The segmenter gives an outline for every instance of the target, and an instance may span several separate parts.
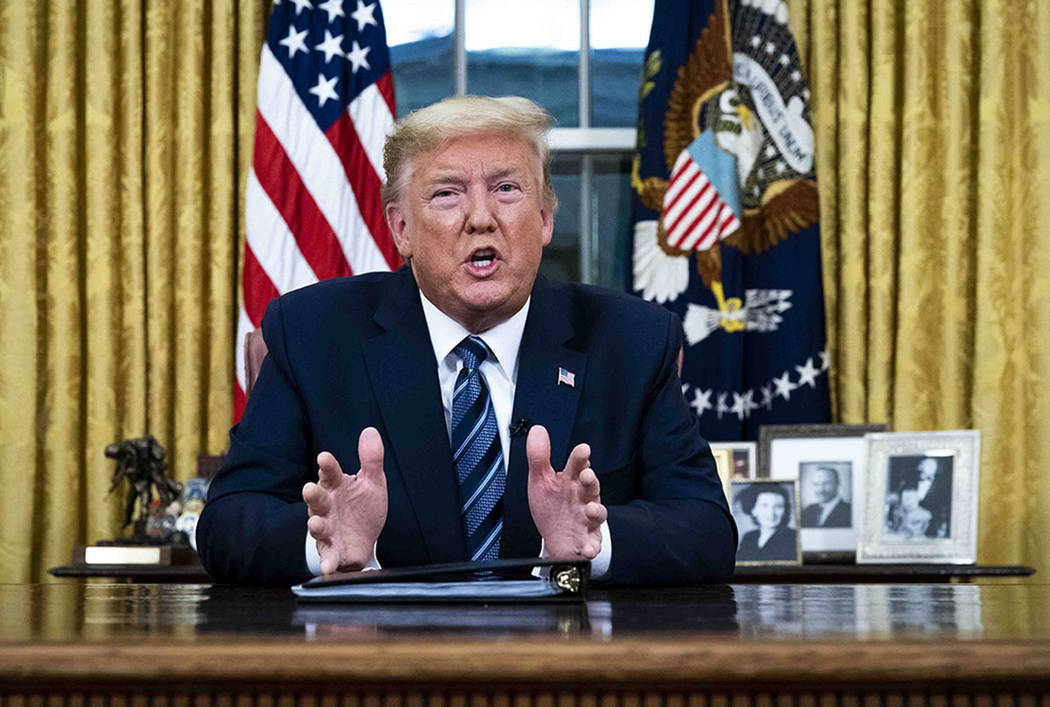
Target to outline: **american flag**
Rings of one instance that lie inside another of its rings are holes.
[[[246,238],[242,276],[243,298],[235,344],[236,360],[235,421],[240,419],[245,403],[244,358],[243,345],[246,334],[260,325],[267,303],[276,296],[322,279],[395,268],[402,264],[385,225],[379,192],[383,181],[382,150],[385,137],[395,118],[395,99],[383,17],[378,0],[276,0],[260,62],[254,154],[246,189]]]
[[[686,148],[679,156],[672,170],[663,203],[662,216],[664,226],[667,231],[669,245],[682,250],[706,250],[738,229],[740,224],[733,210],[724,200],[715,186],[700,169],[696,157]]]

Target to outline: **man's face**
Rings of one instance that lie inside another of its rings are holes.
[[[828,503],[838,496],[839,483],[836,475],[831,471],[824,469],[817,469],[812,474],[810,478],[810,482],[813,492],[820,503]]]
[[[919,476],[919,482],[925,482],[932,483],[936,475],[938,463],[932,459],[924,459],[918,464]]]
[[[388,205],[386,215],[397,247],[403,259],[410,260],[413,273],[423,293],[442,311],[476,334],[511,317],[523,306],[532,289],[544,247],[552,240],[553,214],[542,206],[542,181],[540,160],[528,144],[515,136],[495,132],[453,139],[413,159],[410,178],[399,202]]]

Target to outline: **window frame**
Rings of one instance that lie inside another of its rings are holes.
[[[636,149],[636,127],[591,127],[590,60],[590,0],[578,0],[580,15],[580,39],[578,55],[578,114],[579,127],[555,128],[551,131],[549,143],[552,155],[579,155],[581,159],[579,205],[579,263],[580,283],[596,284],[599,279],[597,252],[599,247],[595,217],[594,156],[604,154],[631,155]],[[453,55],[454,91],[458,97],[467,93],[466,0],[454,0]]]

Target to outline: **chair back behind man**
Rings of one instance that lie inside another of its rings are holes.
[[[246,334],[244,343],[245,363],[245,398],[249,397],[256,381],[263,361],[268,352],[261,328],[250,331]]]

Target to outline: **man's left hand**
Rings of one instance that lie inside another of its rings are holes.
[[[533,519],[545,543],[548,556],[558,559],[594,559],[601,550],[601,526],[607,518],[607,511],[600,501],[598,477],[590,466],[590,447],[586,444],[579,444],[571,452],[564,471],[557,474],[550,464],[550,439],[545,427],[537,425],[531,428],[526,443],[526,453],[529,465],[528,492],[529,504]]]

